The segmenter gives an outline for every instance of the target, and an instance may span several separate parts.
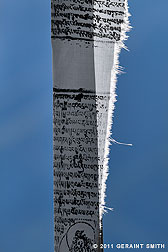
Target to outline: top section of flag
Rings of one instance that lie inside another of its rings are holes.
[[[107,0],[51,0],[51,39],[74,40],[94,41],[111,42],[117,42],[121,40],[122,33],[122,29],[127,12],[127,0],[117,0],[113,1]]]

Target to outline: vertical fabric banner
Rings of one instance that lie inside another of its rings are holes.
[[[120,50],[123,46],[123,42],[126,38],[125,32],[129,29],[127,0],[115,0],[111,1],[107,0],[51,0],[51,32],[53,64],[53,136],[54,166],[54,210],[55,252],[81,251],[102,251],[100,244],[102,243],[102,216],[105,209],[105,197],[106,181],[108,174],[108,158],[110,138],[110,134],[115,98],[116,75],[118,68],[118,57]]]

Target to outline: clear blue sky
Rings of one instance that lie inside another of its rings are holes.
[[[23,0],[9,1],[1,0],[0,5],[0,102],[0,214],[0,252],[53,252],[52,181],[52,66],[50,32],[50,0]],[[122,50],[120,57],[120,65],[124,67],[126,73],[118,76],[117,91],[118,99],[114,115],[113,138],[117,140],[133,144],[133,148],[119,145],[112,145],[110,155],[110,175],[108,179],[107,200],[107,206],[114,207],[114,212],[110,212],[104,216],[104,243],[166,243],[168,252],[168,220],[167,216],[168,208],[167,194],[168,190],[168,76],[167,64],[168,50],[167,44],[168,38],[167,26],[168,22],[168,1],[144,0],[129,0],[131,16],[130,20],[133,28],[126,43],[130,51],[129,52]]]

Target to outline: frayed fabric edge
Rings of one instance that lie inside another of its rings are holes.
[[[121,40],[118,42],[114,43],[114,62],[113,67],[111,73],[111,87],[110,94],[109,109],[108,113],[107,132],[106,141],[105,145],[104,164],[102,180],[102,185],[100,199],[101,204],[100,205],[100,227],[102,230],[102,218],[104,213],[107,213],[108,210],[113,210],[113,208],[109,208],[105,206],[106,190],[106,183],[109,172],[109,165],[108,167],[109,159],[109,155],[111,142],[115,142],[116,143],[125,145],[132,146],[132,144],[128,144],[120,143],[111,138],[112,134],[111,129],[112,129],[113,119],[113,114],[115,107],[115,102],[117,101],[116,96],[116,91],[117,75],[121,73],[122,73],[122,69],[119,65],[119,55],[122,48],[128,50],[124,43],[124,41],[128,39],[129,36],[126,33],[130,31],[131,27],[129,21],[129,16],[131,16],[128,10],[128,1],[126,0],[125,3],[125,8],[124,21],[122,25],[121,26]]]

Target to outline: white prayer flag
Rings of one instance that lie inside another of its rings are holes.
[[[116,0],[112,1],[106,0],[101,1],[95,0],[51,0],[51,31],[53,63],[53,135],[54,161],[54,213],[55,235],[55,252],[82,251],[102,251],[100,247],[102,240],[102,216],[105,209],[105,197],[106,181],[108,174],[108,158],[110,139],[110,135],[115,99],[116,76],[118,69],[118,57],[120,50],[123,46],[123,42],[126,38],[126,31],[129,29],[127,0]]]

